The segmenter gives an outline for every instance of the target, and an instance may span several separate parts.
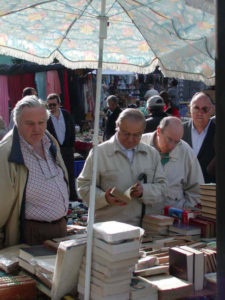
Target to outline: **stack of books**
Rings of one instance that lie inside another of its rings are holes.
[[[169,226],[169,230],[170,234],[175,235],[173,234],[188,236],[193,240],[197,240],[200,239],[201,235],[201,228],[196,226],[187,225],[182,223],[176,223],[176,224]]]
[[[160,215],[145,215],[143,219],[142,228],[150,235],[167,235],[168,231],[169,225],[172,225],[174,221],[174,218],[166,216]]]
[[[200,197],[202,208],[202,216],[210,218],[214,220],[216,220],[216,184],[205,184],[200,186],[201,189],[200,192],[201,197]]]
[[[146,279],[139,276],[137,277],[132,278],[131,282],[130,293],[130,300],[150,300],[148,299],[154,300],[158,300],[158,290],[156,286],[154,286],[146,280]]]
[[[124,300],[129,299],[131,276],[139,257],[140,237],[143,232],[140,228],[127,224],[114,221],[98,223],[94,224],[94,231],[92,263],[90,294],[90,298],[100,300],[105,299],[122,299]],[[80,294],[80,298],[82,298],[84,294],[85,284],[85,269],[86,257],[84,257],[79,276],[78,286],[78,290]]]
[[[38,245],[36,246],[25,247],[20,248],[19,253],[19,266],[30,273],[36,275],[44,284],[50,288],[51,288],[54,270],[56,259],[56,251],[48,248],[43,245]]]

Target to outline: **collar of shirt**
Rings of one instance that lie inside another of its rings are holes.
[[[49,139],[46,134],[42,137],[41,142],[44,148],[49,149],[51,145]],[[29,150],[32,154],[35,153],[33,146],[26,142],[24,138],[20,135],[19,134],[20,140]]]
[[[54,119],[58,121],[58,120],[62,120],[63,119],[63,115],[61,110],[59,107],[59,118],[56,118],[56,116],[52,114],[50,115],[52,119]]]
[[[116,132],[115,137],[116,135],[116,140],[120,148],[125,154],[131,163],[133,162],[134,152],[137,148],[138,147],[130,148],[132,149],[127,149],[120,144],[122,143],[120,143],[118,138],[118,134]]]

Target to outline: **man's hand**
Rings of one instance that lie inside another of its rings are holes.
[[[122,201],[118,198],[112,195],[111,192],[112,189],[110,188],[111,189],[107,189],[105,193],[105,198],[107,202],[111,205],[122,206],[127,205],[127,203],[123,201]]]
[[[143,194],[143,186],[141,184],[137,183],[131,188],[131,190],[130,195],[135,198],[138,198],[142,196]]]

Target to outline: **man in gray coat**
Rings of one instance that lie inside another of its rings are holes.
[[[155,149],[140,142],[145,126],[145,119],[143,114],[139,111],[135,109],[125,109],[119,116],[116,122],[116,134],[109,140],[103,143],[98,146],[97,178],[96,187],[96,221],[103,221],[114,220],[127,223],[134,225],[140,225],[144,204],[150,209],[152,205],[158,202],[162,195],[166,191],[167,183],[161,164],[159,154]],[[84,201],[89,202],[90,185],[92,176],[93,152],[91,152],[88,157],[82,172],[78,178],[78,191]],[[113,186],[122,192],[124,192],[132,186],[130,193],[131,201],[127,204],[111,194]],[[141,181],[141,177],[146,179]]]

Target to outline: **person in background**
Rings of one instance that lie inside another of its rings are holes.
[[[161,120],[162,119],[168,115],[163,111],[165,103],[164,104],[163,98],[158,95],[157,95],[150,97],[147,101],[147,108],[149,112],[149,115],[147,119],[146,120],[146,124],[145,133],[151,132],[155,131]]]
[[[106,120],[104,133],[103,140],[105,141],[109,139],[115,134],[116,130],[116,121],[122,110],[120,109],[119,104],[119,99],[114,95],[109,95],[111,96],[107,97],[107,106],[108,108],[106,114]]]
[[[159,93],[155,88],[154,90],[154,85],[151,83],[148,84],[148,89],[145,94],[144,96],[145,100],[146,100],[153,96],[158,95],[159,95]]]
[[[200,165],[193,151],[189,145],[181,139],[183,135],[183,125],[178,118],[170,116],[162,119],[156,131],[151,133],[144,134],[141,141],[157,149],[161,157],[161,162],[168,181],[168,189],[159,205],[155,207],[155,213],[161,213],[165,205],[186,209],[194,207],[200,202],[200,185],[204,183],[204,181]]]
[[[49,239],[66,236],[66,222],[65,217],[67,213],[69,201],[67,172],[61,155],[58,143],[46,130],[48,115],[45,104],[34,95],[25,97],[17,103],[13,111],[13,116],[15,124],[13,130],[9,131],[0,143],[0,170],[1,174],[0,187],[0,248],[11,246],[21,243],[26,243],[32,245],[40,244]]]
[[[32,95],[37,96],[37,92],[35,88],[31,87],[26,87],[25,89],[24,87],[22,94],[22,98],[24,98],[26,96]],[[10,116],[9,129],[10,130],[12,129],[14,125],[13,115],[11,112]]]
[[[211,175],[207,172],[207,168],[209,164],[215,156],[214,142],[216,130],[216,124],[210,118],[214,110],[214,106],[209,96],[203,92],[197,92],[192,98],[190,104],[191,120],[184,123],[184,133],[183,140],[187,142],[192,148],[199,161],[204,177],[205,183],[216,182],[215,176]]]
[[[26,87],[25,89],[24,87],[22,94],[22,98],[24,98],[24,97],[29,95],[33,95],[37,96],[38,95],[36,89],[32,87]]]
[[[180,115],[179,110],[176,106],[175,107],[172,103],[169,98],[169,96],[167,92],[166,91],[162,91],[161,90],[160,95],[163,99],[165,103],[164,110],[165,113],[172,116],[180,118]]]
[[[177,85],[178,87],[178,82],[174,77],[170,82],[170,87],[168,89],[169,100],[171,101],[172,106],[177,108],[178,110],[179,108],[179,101],[178,92]]]
[[[116,133],[110,140],[98,145],[98,155],[96,185],[96,215],[95,222],[114,220],[140,226],[145,204],[150,209],[153,204],[157,203],[165,191],[167,186],[159,155],[155,149],[140,142],[145,126],[145,119],[143,114],[137,109],[126,109],[121,112],[116,122]],[[82,198],[85,202],[89,203],[90,187],[92,178],[93,152],[91,151],[86,161],[83,169],[77,180],[78,184],[78,190]],[[132,199],[128,204],[113,196],[111,193],[112,188],[115,187],[122,192],[131,187],[133,186],[130,192]],[[141,180],[142,177],[146,179]]]
[[[58,94],[53,93],[48,95],[47,100],[47,107],[50,112],[50,117],[47,122],[47,129],[55,138],[59,144],[62,156],[67,169],[69,178],[70,196],[70,201],[74,201],[79,200],[76,191],[75,185],[74,162],[74,155],[75,133],[75,125],[72,117],[69,112],[61,108],[60,109],[61,103],[60,98]]]

